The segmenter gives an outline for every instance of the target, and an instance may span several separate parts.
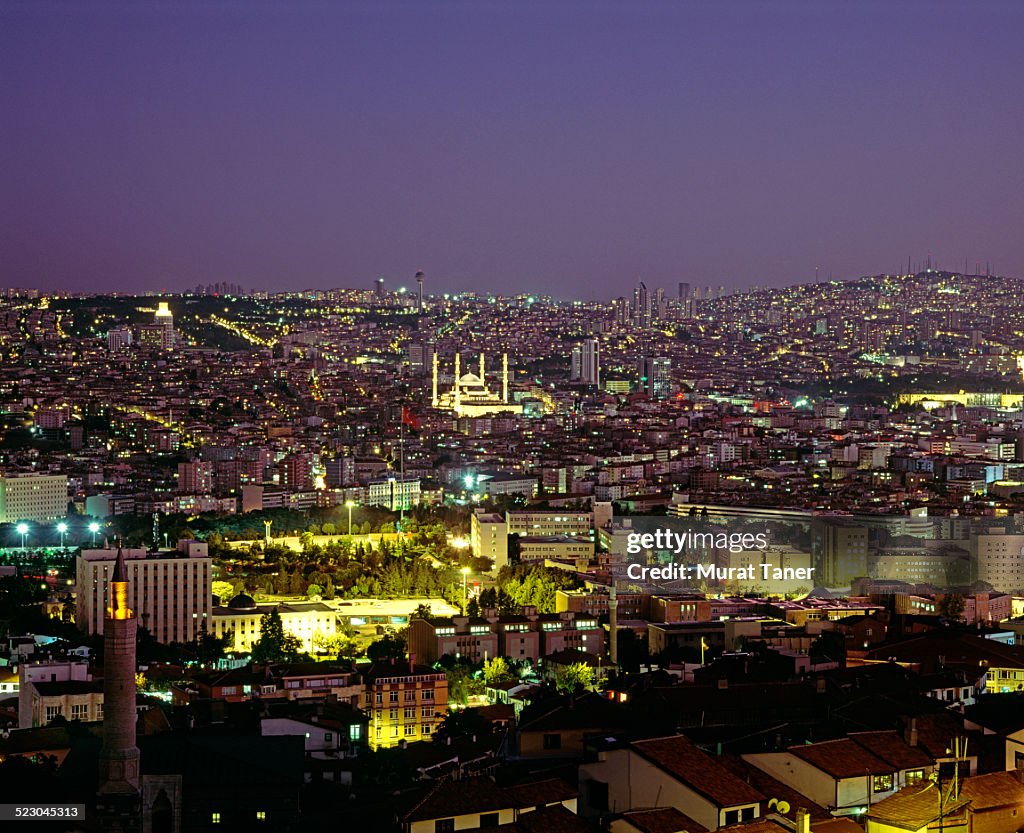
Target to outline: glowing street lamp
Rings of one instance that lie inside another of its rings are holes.
[[[352,513],[353,507],[357,505],[354,501],[348,500],[345,504],[348,510],[348,536],[351,537],[352,533]]]
[[[100,523],[93,521],[88,526],[89,531],[92,533],[93,538],[92,543],[94,547],[96,544],[96,537],[100,529]]]
[[[16,529],[17,533],[21,535],[21,548],[24,550],[26,546],[27,535],[29,531],[29,527],[26,523],[22,522],[17,524]]]
[[[463,589],[463,597],[462,612],[464,616],[467,609],[467,578],[470,571],[469,566],[461,568]]]
[[[62,550],[65,546],[65,536],[68,530],[68,525],[64,522],[59,522],[56,528],[60,535],[60,544]]]

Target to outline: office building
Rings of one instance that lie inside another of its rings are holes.
[[[470,540],[471,550],[474,556],[480,558],[490,558],[493,562],[493,570],[497,571],[508,564],[508,525],[505,518],[501,514],[489,512],[485,510],[475,510],[471,517],[470,532]]]
[[[66,475],[20,474],[9,474],[0,477],[0,523],[14,523],[20,521],[45,522],[65,517],[68,512],[68,483]]]
[[[173,315],[170,310],[167,302],[159,302],[158,307],[154,315],[154,322],[161,336],[161,342],[160,346],[166,349],[172,349],[176,341],[176,332],[175,332]]]
[[[122,549],[123,557],[130,588],[129,603],[140,625],[148,630],[156,640],[163,643],[193,641],[210,623],[212,600],[212,584],[211,561],[205,544],[194,541],[179,541],[177,550],[148,552],[144,549]],[[102,634],[105,626],[104,611],[109,605],[108,590],[118,551],[113,549],[84,549],[77,559],[77,603],[76,620],[79,627],[88,634]]]
[[[107,336],[107,346],[108,352],[115,353],[128,349],[132,343],[132,331],[127,327],[117,327],[108,331]]]
[[[639,363],[639,390],[645,393],[653,399],[666,399],[672,394],[671,359],[667,357],[643,357]]]

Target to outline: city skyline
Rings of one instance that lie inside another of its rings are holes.
[[[1012,137],[1020,133],[1021,113],[1013,104],[1022,59],[1011,41],[1024,12],[1006,3],[967,7],[910,3],[816,7],[735,3],[729,7],[601,4],[445,6],[272,4],[160,6],[4,4],[0,69],[11,82],[3,94],[13,127],[0,136],[7,164],[0,178],[8,206],[0,232],[5,261],[0,283],[56,291],[156,291],[226,281],[265,291],[366,285],[382,274],[393,287],[425,270],[428,291],[535,292],[597,300],[624,293],[640,278],[652,285],[773,286],[904,270],[909,254],[917,265],[1024,275],[1024,247],[1014,234],[1024,210]]]

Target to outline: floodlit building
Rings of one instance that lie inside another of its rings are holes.
[[[522,413],[522,405],[511,402],[509,398],[509,374],[507,354],[503,354],[502,361],[501,392],[500,396],[489,389],[486,380],[486,366],[485,355],[481,353],[479,359],[479,375],[470,372],[461,374],[461,355],[456,351],[454,362],[454,380],[451,390],[439,394],[438,385],[438,359],[436,353],[432,357],[433,367],[432,406],[437,409],[451,411],[460,416],[485,416],[497,413]]]
[[[68,481],[66,475],[17,474],[0,476],[0,523],[13,523],[19,521],[30,521],[43,522],[65,517],[68,511]]]

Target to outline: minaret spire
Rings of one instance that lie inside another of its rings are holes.
[[[103,735],[100,757],[100,796],[132,797],[138,795],[140,783],[139,751],[136,745],[136,648],[137,622],[128,603],[128,574],[120,542],[109,585],[109,600],[103,625],[104,649],[104,675],[103,679],[104,701]]]
[[[457,413],[461,403],[461,386],[460,357],[460,353],[456,350],[454,369],[455,378],[453,391],[454,401],[454,408]]]
[[[435,349],[432,359],[432,407],[437,408],[439,403],[438,392],[438,357]]]
[[[502,360],[502,402],[507,404],[509,400],[508,399],[508,357],[507,352],[504,352]]]

